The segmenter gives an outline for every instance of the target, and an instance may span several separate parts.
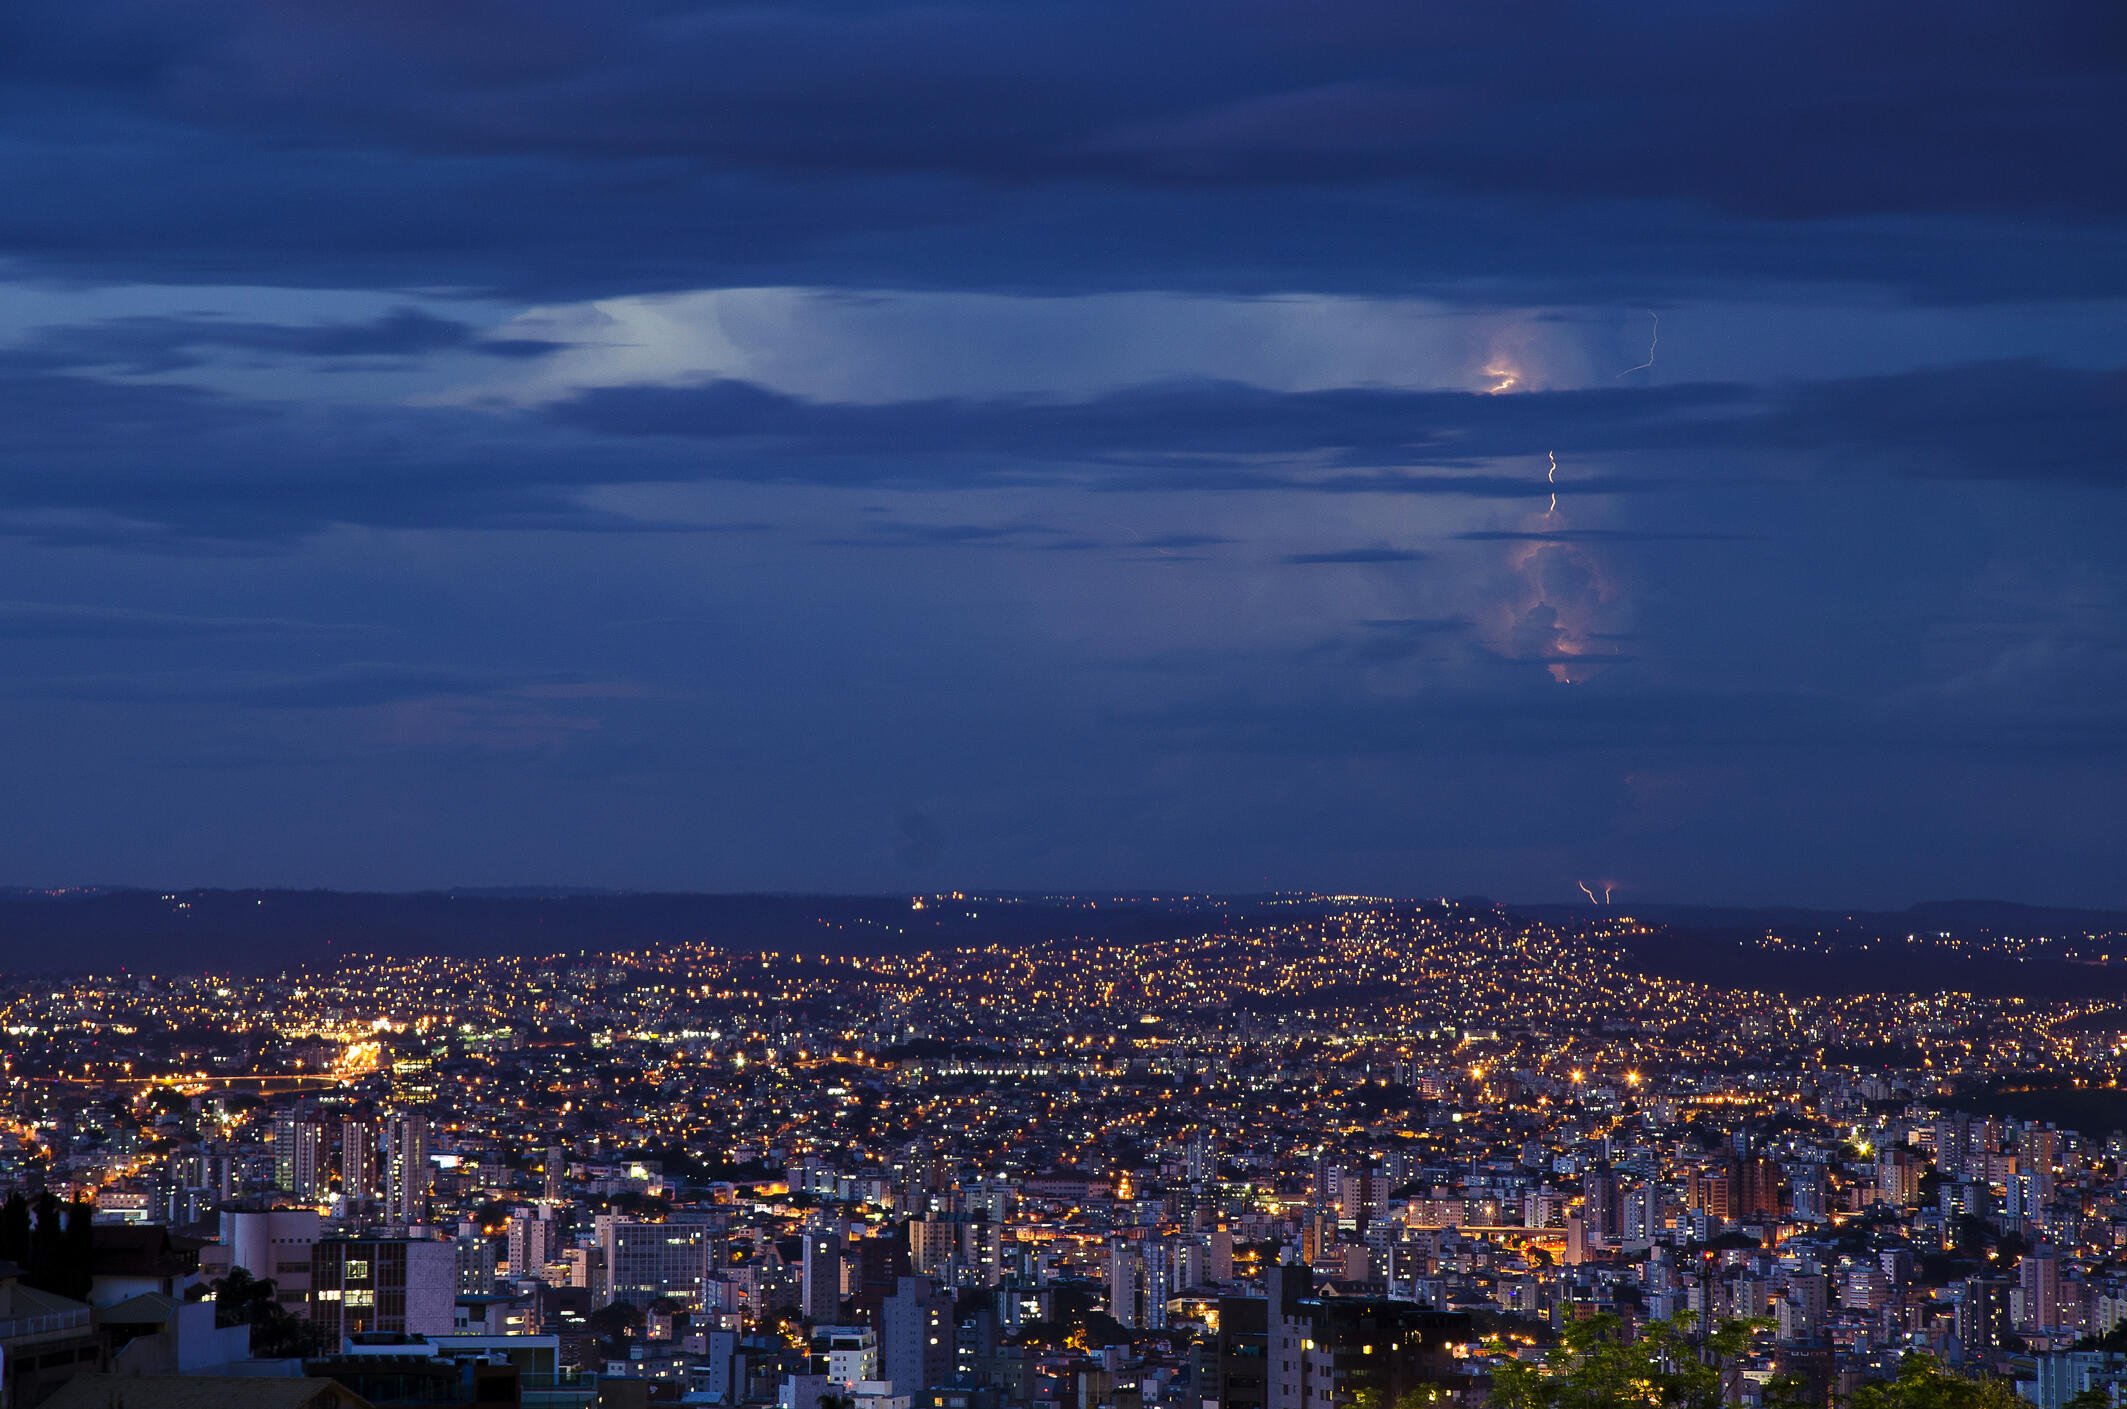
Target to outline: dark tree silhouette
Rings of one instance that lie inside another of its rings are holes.
[[[252,1354],[268,1358],[298,1357],[313,1354],[321,1348],[321,1338],[317,1330],[307,1319],[289,1313],[277,1300],[274,1281],[255,1277],[242,1268],[235,1268],[214,1283],[217,1326],[249,1326]]]
[[[29,1238],[29,1253],[24,1281],[32,1287],[77,1300],[87,1299],[92,1283],[90,1264],[92,1230],[88,1204],[64,1205],[48,1192],[40,1195],[34,1207],[35,1222]]]
[[[30,1204],[18,1191],[11,1194],[0,1207],[0,1260],[11,1262],[26,1269],[30,1257],[32,1220]]]

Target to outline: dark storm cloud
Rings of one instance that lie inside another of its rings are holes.
[[[2107,0],[1939,8],[1922,24],[1895,2],[1425,8],[1373,0],[1305,7],[1247,4],[612,6],[207,5],[15,6],[0,22],[0,163],[13,172],[0,247],[53,268],[121,268],[166,279],[209,277],[609,291],[745,281],[1026,284],[1277,287],[1404,286],[1483,278],[1580,289],[1723,275],[1867,278],[1924,286],[1946,297],[2123,286],[2119,242],[2090,226],[2127,208],[2120,182],[2102,179],[2123,124],[2124,19]],[[2076,251],[2076,259],[1984,258],[1945,233],[1962,221],[2025,224],[2024,253]]]
[[[875,548],[912,547],[1004,547],[1047,550],[1072,550],[1100,546],[1089,540],[1068,534],[1053,525],[1035,524],[922,523],[891,521],[876,521],[865,525],[863,533],[817,540],[817,546]]]
[[[1139,535],[1132,531],[1129,542],[1131,546],[1156,550],[1172,550],[1232,545],[1236,540],[1227,535],[1195,532],[1179,532],[1148,536]]]
[[[538,413],[444,408],[340,408],[255,401],[168,384],[125,384],[75,375],[0,376],[0,412],[11,432],[0,452],[0,528],[58,541],[151,543],[159,535],[240,542],[289,537],[335,522],[413,528],[694,532],[693,523],[638,519],[585,505],[584,493],[608,485],[726,481],[946,488],[1054,484],[1121,490],[1284,491],[1531,498],[1546,492],[1540,474],[1503,474],[1496,465],[1567,444],[1582,458],[1693,457],[1691,475],[1578,473],[1558,486],[1564,496],[1686,491],[1747,472],[1724,464],[1759,456],[1788,476],[1844,466],[1913,476],[2126,485],[2127,375],[2014,362],[1769,388],[1716,385],[1550,392],[1511,396],[1379,389],[1285,392],[1228,383],[1189,382],[1130,388],[1078,400],[960,399],[871,404],[808,401],[744,383],[593,389]],[[837,540],[871,545],[981,543],[1083,548],[1091,542],[1041,525],[895,522]]]
[[[169,384],[124,384],[76,375],[7,375],[0,371],[0,416],[11,430],[0,450],[0,529],[61,543],[154,547],[201,539],[230,546],[306,533],[331,523],[433,528],[494,527],[606,531],[651,527],[578,504],[576,495],[600,484],[678,476],[651,456],[602,453],[597,445],[556,446],[503,419],[462,411],[301,405],[260,401]]]
[[[1379,546],[1288,554],[1277,560],[1285,565],[1391,565],[1426,561],[1429,555],[1420,550],[1396,548]]]
[[[34,455],[68,451],[97,441],[122,446],[130,436],[171,440],[238,428],[259,418],[261,410],[221,394],[188,386],[124,384],[85,376],[16,372],[0,366],[0,419],[9,429],[0,451],[5,463],[26,472]]]
[[[1686,386],[1638,393],[1604,390],[1501,397],[1462,392],[1359,388],[1288,392],[1231,382],[1189,381],[1132,387],[1077,400],[1031,398],[947,399],[876,404],[813,402],[739,382],[721,381],[694,386],[632,386],[590,389],[547,410],[561,424],[622,436],[700,438],[739,446],[777,443],[822,456],[890,452],[949,456],[1090,459],[1169,469],[1183,481],[1197,465],[1209,469],[1247,457],[1328,453],[1336,464],[1465,466],[1503,455],[1537,454],[1562,440],[1586,449],[1688,447],[1750,407],[1758,392],[1737,386]],[[1442,492],[1494,492],[1499,481],[1445,482]]]
[[[548,410],[562,424],[618,435],[693,438],[739,446],[782,445],[803,456],[856,456],[869,448],[913,455],[1101,463],[1130,469],[1137,487],[1295,485],[1289,460],[1308,456],[1327,466],[1456,468],[1570,445],[1577,454],[1750,451],[1836,452],[1876,458],[1908,474],[1981,478],[2054,478],[2118,484],[2127,474],[2116,451],[2127,428],[2127,373],[2012,361],[1786,386],[1700,385],[1545,392],[1512,395],[1364,388],[1285,392],[1232,383],[1188,382],[1131,388],[1081,400],[941,400],[868,405],[808,402],[742,383],[596,389]],[[1529,492],[1530,483],[1501,476],[1339,479],[1331,475],[1320,488],[1507,495]],[[1657,482],[1599,475],[1560,482],[1565,492],[1617,492],[1656,487]],[[1244,459],[1256,462],[1257,474],[1231,472]]]
[[[285,324],[195,316],[133,316],[41,330],[24,342],[0,349],[0,367],[14,366],[48,372],[99,369],[139,375],[165,373],[195,367],[209,352],[235,352],[263,359],[405,359],[438,352],[467,351],[503,358],[532,358],[555,350],[560,345],[532,339],[488,339],[471,325],[411,308],[402,308],[370,320]]]
[[[2119,454],[2127,424],[2127,371],[2065,369],[2034,361],[2014,361],[1809,384],[1795,388],[1752,426],[1758,444],[1786,450],[1845,449],[1890,457],[1911,473],[1927,477],[2055,479],[2109,486],[2127,485],[2127,461]]]
[[[784,4],[765,8],[474,3],[440,14],[430,7],[326,4],[291,14],[265,5],[132,5],[88,15],[36,6],[10,17],[4,63],[19,78],[200,129],[267,130],[313,145],[573,160],[681,159],[714,168],[812,176],[950,174],[1012,186],[1040,180],[1329,185],[1420,176],[1479,192],[1643,196],[1777,216],[1911,210],[2122,211],[2127,194],[2099,179],[2127,69],[2127,20],[2101,0],[1940,9],[1922,33],[1892,0],[1713,8],[1673,2],[1592,9],[1558,2],[1517,9],[1435,9],[1369,0],[1323,8],[1254,4]]]

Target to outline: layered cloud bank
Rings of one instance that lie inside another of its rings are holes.
[[[1917,30],[1905,5],[1539,7],[1476,13],[1360,3],[1319,6],[310,6],[33,7],[0,20],[0,647],[17,879],[417,884],[550,878],[671,887],[1298,883],[1567,897],[1582,873],[1677,897],[1894,901],[1963,887],[2118,905],[2099,864],[2127,760],[2123,432],[2127,432],[2127,215],[2111,149],[2127,119],[2127,30],[2111,4],[1951,9]]]

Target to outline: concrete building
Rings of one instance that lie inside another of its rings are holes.
[[[881,1377],[892,1383],[897,1393],[917,1396],[952,1379],[954,1368],[954,1301],[927,1277],[902,1277],[896,1292],[883,1301],[878,1337],[881,1351]]]
[[[594,1222],[598,1244],[603,1253],[607,1276],[605,1301],[644,1306],[665,1297],[695,1308],[699,1304],[702,1283],[709,1269],[713,1230],[706,1225],[632,1221],[601,1214]]]
[[[225,1251],[228,1267],[241,1268],[254,1278],[273,1281],[276,1301],[293,1316],[309,1315],[313,1247],[321,1236],[321,1217],[314,1209],[295,1210],[224,1210],[220,1216],[220,1247]]]
[[[864,1326],[826,1326],[814,1328],[812,1346],[815,1363],[830,1385],[844,1392],[860,1383],[877,1381],[881,1378],[878,1340],[872,1328]]]
[[[453,1330],[457,1261],[452,1245],[446,1242],[385,1238],[334,1238],[319,1241],[312,1249],[311,1319],[330,1344],[370,1332],[445,1336]]]

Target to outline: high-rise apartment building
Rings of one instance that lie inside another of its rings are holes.
[[[550,1206],[559,1206],[564,1200],[564,1178],[566,1167],[566,1156],[564,1148],[558,1144],[547,1147],[543,1159],[543,1201]]]
[[[379,1130],[376,1122],[348,1116],[342,1120],[340,1134],[340,1182],[342,1197],[350,1203],[359,1204],[378,1198],[380,1193]]]
[[[897,1290],[883,1301],[879,1331],[882,1377],[893,1383],[895,1393],[920,1397],[928,1389],[947,1383],[954,1370],[954,1300],[927,1277],[901,1277]]]
[[[384,1196],[387,1215],[395,1221],[409,1224],[420,1222],[425,1215],[430,1182],[428,1117],[419,1112],[408,1112],[391,1117],[385,1124],[384,1162]]]
[[[272,1136],[276,1187],[306,1201],[315,1200],[324,1193],[327,1171],[324,1124],[307,1111],[299,1107],[277,1113]]]
[[[538,1276],[547,1265],[556,1260],[559,1251],[551,1204],[514,1214],[508,1220],[506,1234],[506,1259],[510,1276],[517,1277]]]
[[[801,1257],[802,1281],[801,1315],[814,1324],[826,1324],[835,1320],[841,1300],[841,1253],[839,1239],[833,1232],[812,1229],[804,1234]]]
[[[1171,1249],[1162,1241],[1121,1237],[1111,1240],[1109,1266],[1109,1313],[1123,1326],[1133,1329],[1161,1329],[1167,1325],[1167,1302],[1174,1291]]]

